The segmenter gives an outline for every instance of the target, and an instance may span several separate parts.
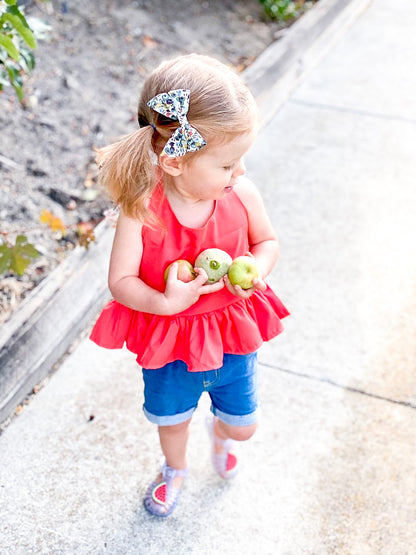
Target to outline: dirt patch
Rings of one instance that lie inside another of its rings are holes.
[[[42,255],[21,278],[10,274],[0,278],[0,322],[5,321],[23,297],[45,277],[74,246],[73,235],[59,241],[47,230],[40,227],[39,216],[42,209],[49,210],[68,226],[101,218],[109,203],[102,193],[96,194],[96,168],[94,162],[94,148],[101,146],[137,128],[136,108],[139,91],[144,78],[162,59],[180,54],[194,52],[212,55],[241,71],[247,66],[270,44],[285,32],[283,26],[267,20],[258,0],[193,0],[90,1],[52,2],[53,10],[47,11],[42,3],[26,2],[26,15],[38,17],[50,25],[52,30],[50,40],[41,42],[36,52],[36,68],[26,81],[27,108],[22,110],[12,91],[8,90],[0,95],[0,228],[13,241],[16,233],[24,232]]]

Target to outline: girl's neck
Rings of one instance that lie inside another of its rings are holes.
[[[198,200],[190,198],[187,198],[177,193],[174,188],[167,187],[165,190],[165,194],[169,202],[171,209],[180,223],[185,226],[191,228],[200,228],[205,225],[213,213],[215,206],[215,200]]]

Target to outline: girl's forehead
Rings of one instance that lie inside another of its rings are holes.
[[[253,143],[257,135],[257,128],[250,131],[227,140],[212,144],[207,149],[207,153],[217,158],[226,159],[237,159],[244,155]]]

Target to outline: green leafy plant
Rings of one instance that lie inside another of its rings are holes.
[[[23,233],[42,228],[35,227],[24,230],[16,231],[13,233],[18,233],[14,244],[8,239],[9,233],[0,231],[0,236],[3,236],[3,240],[0,244],[0,276],[10,271],[18,275],[22,276],[33,260],[39,257],[39,253],[34,246]],[[111,215],[106,213],[100,218],[86,222],[81,222],[66,227],[62,220],[49,211],[45,209],[40,212],[39,220],[42,225],[47,227],[54,235],[58,241],[68,236],[71,243],[75,245],[77,244],[87,250],[96,239],[94,229],[97,224],[105,219],[112,220]]]
[[[29,243],[25,235],[17,235],[14,245],[3,242],[0,246],[0,275],[8,271],[12,271],[18,275],[22,275],[33,259],[38,258],[39,254],[33,245]]]
[[[313,1],[297,0],[299,1],[285,0],[259,0],[264,7],[266,14],[272,19],[283,22],[296,18],[300,15],[313,4]]]
[[[36,49],[37,45],[35,37],[23,13],[19,8],[17,4],[17,0],[0,0],[0,92],[5,86],[12,85],[20,101],[22,101],[24,96],[22,75],[29,72],[34,68],[35,62],[34,56],[31,50]]]

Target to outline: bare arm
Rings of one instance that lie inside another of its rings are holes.
[[[202,269],[198,270],[199,275],[196,279],[188,283],[184,283],[177,279],[177,267],[175,263],[170,269],[165,291],[163,293],[150,287],[138,277],[143,248],[141,236],[142,223],[127,217],[121,213],[118,221],[111,255],[109,275],[109,288],[115,300],[135,310],[162,315],[171,315],[181,312],[196,302],[201,295],[221,289],[224,284],[220,282],[212,285],[204,285],[207,278],[206,274]]]
[[[230,282],[226,283],[227,287],[234,293],[244,297],[249,296],[256,289],[265,290],[266,286],[263,280],[271,271],[277,261],[279,254],[279,244],[276,232],[275,232],[268,216],[262,199],[258,190],[251,181],[243,176],[235,188],[236,193],[245,207],[248,215],[248,230],[250,249],[250,254],[255,258],[260,274],[261,279],[255,281],[255,287],[245,291],[238,287],[232,288]]]

